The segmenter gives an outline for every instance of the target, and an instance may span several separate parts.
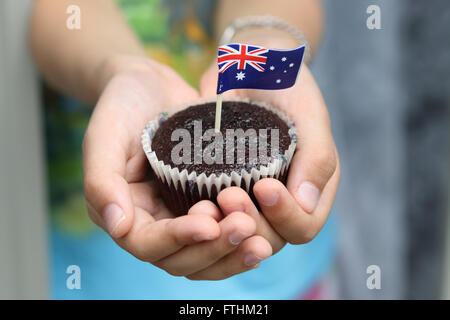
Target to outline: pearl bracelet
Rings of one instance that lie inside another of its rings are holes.
[[[251,16],[241,17],[234,20],[224,31],[219,41],[219,45],[223,45],[228,43],[232,41],[233,37],[237,34],[237,32],[250,27],[256,27],[273,28],[282,30],[287,32],[295,39],[299,42],[299,45],[304,44],[306,47],[304,60],[308,65],[311,59],[310,47],[308,42],[305,36],[302,31],[280,18],[268,15],[263,16]]]

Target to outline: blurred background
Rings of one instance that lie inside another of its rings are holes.
[[[330,111],[334,135],[342,162],[342,179],[335,206],[338,223],[337,251],[334,272],[336,298],[348,299],[423,299],[450,298],[450,221],[448,217],[450,70],[450,2],[443,0],[422,1],[404,0],[392,1],[370,0],[323,0],[326,13],[326,28],[324,41],[312,68]],[[76,129],[76,138],[48,129],[48,124],[58,112],[49,113],[47,109],[55,106],[57,97],[42,85],[28,53],[27,40],[27,21],[32,1],[2,0],[0,4],[0,298],[49,298],[49,211],[63,227],[70,224],[71,232],[80,232],[88,222],[84,206],[79,158],[73,158],[63,166],[51,165],[52,151],[55,147],[80,150],[79,142],[85,129],[87,108],[69,119],[57,118],[61,127],[70,126]],[[381,289],[369,290],[366,285],[367,268],[373,264],[381,269]],[[366,11],[371,4],[380,8],[380,29],[367,27],[368,18],[374,13]],[[152,54],[166,57],[162,48],[152,47]],[[68,109],[74,108],[72,101],[57,101]],[[195,57],[198,64],[204,63],[205,59],[199,52]],[[169,62],[176,64],[182,59],[174,54]]]

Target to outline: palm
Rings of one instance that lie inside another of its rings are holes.
[[[282,90],[232,90],[224,93],[224,98],[234,96],[267,102],[287,114],[301,130],[298,134],[299,140],[297,151],[292,160],[286,187],[273,181],[262,181],[255,186],[254,191],[258,200],[258,194],[275,192],[282,194],[281,198],[285,198],[285,205],[277,208],[266,208],[259,217],[259,234],[263,235],[268,239],[272,239],[271,243],[275,253],[285,245],[285,240],[294,243],[302,243],[311,240],[325,223],[334,200],[340,175],[340,168],[336,149],[332,138],[327,110],[320,91],[309,69],[304,65],[301,70],[296,86]],[[300,180],[311,180],[323,190],[323,194],[314,206],[309,201],[305,201],[298,194]],[[201,80],[200,91],[202,96],[215,96],[217,79],[218,72],[217,65],[213,64],[204,74]],[[281,214],[276,212],[282,210],[286,217],[285,223],[279,221]],[[292,219],[291,227],[286,222]],[[292,215],[296,211],[299,216]]]
[[[147,160],[140,143],[141,131],[149,120],[156,118],[159,113],[166,111],[172,114],[181,106],[199,99],[200,95],[183,81],[173,70],[149,61],[140,62],[136,65],[127,67],[112,78],[103,92],[90,121],[83,144],[85,192],[89,214],[94,222],[106,230],[120,246],[139,259],[150,262],[174,275],[182,275],[192,279],[223,279],[254,268],[259,262],[282,248],[287,241],[298,244],[320,230],[321,222],[327,218],[340,174],[335,174],[334,181],[328,189],[327,195],[318,207],[319,213],[306,217],[283,185],[269,179],[260,180],[254,187],[255,194],[261,206],[260,192],[278,193],[281,198],[279,205],[269,208],[262,206],[262,216],[245,191],[236,187],[230,187],[219,193],[216,206],[210,201],[201,201],[194,205],[185,216],[175,217],[165,206],[149,176]],[[277,104],[297,122],[298,111],[302,108],[297,102],[299,92],[292,94],[267,95],[253,91],[253,98],[270,102],[275,96]],[[210,98],[214,96],[218,77],[215,68],[210,68],[201,81],[201,96]],[[300,104],[308,107],[310,100],[317,105],[317,96],[313,81],[305,81],[304,87],[307,92],[301,95],[308,99]],[[304,144],[301,151],[294,156],[288,183],[294,183],[299,172],[301,157],[305,149]],[[224,95],[244,95],[242,91],[234,91]],[[302,113],[308,115],[307,107]]]
[[[166,97],[160,95],[166,84],[160,81],[156,81],[153,74],[144,70],[133,70],[112,80],[104,90],[91,119],[85,141],[95,134],[96,148],[101,145],[117,158],[111,160],[118,173],[117,179],[123,184],[127,184],[133,200],[133,205],[150,213],[147,223],[164,218],[174,218],[173,214],[166,208],[149,177],[148,164],[140,142],[141,129],[145,127],[146,123],[164,111],[175,112],[175,108],[181,104],[198,98],[198,94],[174,74],[170,74],[171,86],[177,88],[177,94]],[[91,216],[94,220],[98,220],[97,214],[93,214],[93,210],[89,210]],[[89,128],[95,128],[95,133],[92,132]]]

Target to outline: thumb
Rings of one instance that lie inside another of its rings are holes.
[[[318,88],[314,85],[303,85],[304,90],[295,99],[299,110],[294,117],[298,132],[297,131],[298,138],[297,149],[292,161],[290,168],[287,185],[288,189],[296,199],[300,206],[307,212],[312,213],[318,205],[322,192],[326,185],[337,169],[338,163],[338,156],[331,130],[329,115],[322,97]]]
[[[131,228],[134,214],[134,209],[131,205],[131,196],[127,182],[121,177],[117,175],[106,174],[93,175],[88,172],[85,176],[84,185],[85,196],[88,204],[88,211],[92,220],[114,238],[120,238],[127,234]]]
[[[118,142],[120,140],[120,132],[112,132],[111,127],[109,129],[109,137],[103,137],[104,133],[108,131],[103,130],[104,123],[96,123],[94,118],[89,125],[83,143],[84,192],[88,207],[88,211],[90,216],[93,221],[107,232],[114,238],[119,238],[125,235],[131,229],[134,213],[134,207],[132,201],[129,185],[125,178],[127,155],[125,151]]]
[[[337,152],[334,144],[322,140],[322,144],[312,144],[312,141],[308,143],[300,144],[300,148],[293,157],[290,168],[287,186],[288,190],[293,194],[295,198],[305,212],[312,213],[318,205],[322,192],[326,185],[337,169]]]
[[[205,71],[200,80],[199,88],[200,90],[200,95],[203,97],[208,97],[216,95],[218,76],[218,68],[216,64],[217,63],[212,63],[209,68]]]

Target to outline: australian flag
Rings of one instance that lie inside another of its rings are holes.
[[[218,63],[219,69],[217,94],[220,94],[231,89],[245,88],[250,89],[259,89],[272,90],[289,88],[295,84],[298,75],[305,51],[305,44],[299,47],[291,50],[277,50],[251,45],[234,43],[219,47],[218,54]]]

